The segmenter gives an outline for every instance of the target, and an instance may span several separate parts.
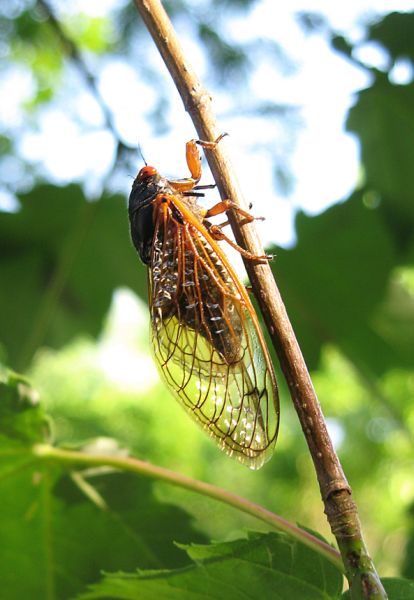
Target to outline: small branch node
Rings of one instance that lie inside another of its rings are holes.
[[[324,500],[326,501],[333,495],[342,492],[347,492],[350,496],[352,492],[350,486],[344,484],[344,479],[339,479],[337,480],[333,480],[327,483],[324,487]]]

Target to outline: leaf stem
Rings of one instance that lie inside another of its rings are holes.
[[[352,498],[351,489],[347,481],[327,430],[326,424],[302,354],[269,265],[245,261],[245,266],[278,357],[313,460],[326,513],[332,531],[335,536],[341,553],[349,583],[352,598],[383,599],[387,597],[368,552],[363,538],[356,505]],[[184,104],[192,119],[200,139],[215,140],[221,132],[212,111],[210,94],[202,85],[183,51],[168,16],[159,0],[133,0],[152,37],[172,77]],[[225,142],[220,142],[214,151],[206,151],[207,159],[222,198],[229,198],[241,207],[246,208],[236,178],[225,151]],[[260,255],[264,253],[253,224],[241,226],[231,210],[228,215],[237,243],[254,255]]]
[[[115,456],[67,450],[44,444],[33,445],[33,453],[35,457],[47,461],[51,460],[66,465],[88,467],[107,466],[141,475],[153,479],[165,482],[217,500],[233,507],[266,523],[277,530],[285,532],[307,546],[311,548],[330,561],[338,570],[343,571],[343,566],[340,555],[336,549],[311,534],[261,506],[233,493],[208,483],[197,480],[165,468],[131,457]]]

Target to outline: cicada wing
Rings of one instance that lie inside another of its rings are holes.
[[[157,228],[153,243],[150,277],[150,294],[152,333],[152,343],[157,364],[167,384],[190,415],[207,430],[222,450],[253,469],[260,468],[272,454],[277,435],[279,414],[276,382],[267,350],[251,316],[252,307],[246,293],[242,294],[221,256],[209,246],[208,242],[195,227],[182,227],[170,221],[161,228]]]

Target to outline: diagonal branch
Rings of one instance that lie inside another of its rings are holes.
[[[327,517],[340,549],[351,590],[352,598],[387,598],[364,543],[357,510],[348,484],[328,433],[325,421],[299,346],[269,265],[244,261],[255,294],[275,348],[313,460]],[[170,21],[159,0],[133,0],[143,19],[171,75],[201,139],[215,140],[221,132],[213,114],[211,97],[198,79],[182,49]],[[225,144],[220,143],[213,152],[207,152],[208,161],[222,198],[229,198],[240,206],[245,207],[236,179],[225,150]],[[230,212],[229,217],[237,242],[255,256],[264,254],[253,224],[241,227],[234,214]]]

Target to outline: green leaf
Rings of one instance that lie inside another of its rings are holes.
[[[387,594],[389,600],[411,600],[414,596],[414,581],[406,579],[398,578],[382,578],[381,581]],[[342,595],[343,600],[350,600],[349,590]]]
[[[0,494],[1,500],[0,523],[0,580],[3,589],[7,590],[7,600],[54,598],[64,599],[72,597],[88,584],[98,580],[102,570],[133,570],[137,568],[172,568],[181,567],[190,561],[174,544],[174,540],[184,543],[196,540],[200,542],[206,539],[192,529],[189,516],[182,510],[155,500],[150,481],[127,474],[105,470],[66,473],[58,464],[42,460],[34,451],[33,443],[43,442],[44,417],[39,406],[32,402],[32,393],[26,381],[17,375],[3,375],[0,390]]]
[[[402,268],[395,270],[390,279],[388,286],[386,295],[379,304],[373,315],[372,322],[379,335],[390,345],[395,348],[396,356],[399,354],[407,357],[411,354],[414,347],[414,295],[410,290],[405,279],[404,275],[408,274],[408,269]],[[414,265],[414,244],[412,255]]]
[[[96,202],[88,202],[78,186],[58,187],[43,185],[20,197],[21,210],[14,214],[0,212],[0,280],[6,282],[9,293],[0,295],[0,321],[1,339],[8,352],[8,362],[20,368],[25,367],[39,346],[46,345],[58,348],[82,332],[95,336],[100,332],[103,320],[109,307],[114,289],[121,286],[130,286],[142,296],[146,296],[146,275],[130,241],[125,199],[119,196],[106,196]]]
[[[109,50],[111,43],[114,38],[114,33],[111,29],[112,23],[110,19],[102,17],[93,17],[84,13],[71,15],[67,21],[66,26],[69,32],[69,37],[78,49],[91,51],[100,54]]]
[[[388,50],[393,60],[401,58],[409,58],[414,62],[414,13],[402,13],[394,12],[387,15],[380,21],[370,26],[368,32],[368,38],[381,44]]]
[[[402,575],[407,578],[414,579],[414,525],[413,521],[414,511],[414,503],[412,502],[407,511],[406,519],[409,523],[408,527],[407,536],[403,561],[401,572]]]
[[[413,237],[414,221],[414,204],[412,200],[412,191],[414,187],[414,171],[412,167],[414,160],[414,148],[412,141],[414,134],[414,85],[401,86],[393,85],[385,77],[377,80],[373,86],[358,95],[358,101],[349,113],[347,128],[358,135],[361,143],[361,156],[365,170],[366,186],[377,193],[380,203],[379,208],[388,221],[388,225],[393,232],[396,243],[402,252]]]
[[[38,403],[38,397],[36,392],[31,388],[27,379],[17,374],[5,369],[0,364],[0,445],[7,444],[12,440],[17,444],[22,445],[45,441],[49,432],[48,423],[41,408]],[[1,463],[0,471],[5,467],[5,463]]]
[[[390,600],[411,600],[414,596],[414,581],[406,579],[398,578],[385,578],[381,580],[387,593]]]
[[[299,213],[296,222],[298,238],[297,246],[290,250],[278,249],[272,267],[307,362],[311,369],[317,366],[322,345],[326,343],[337,343],[345,355],[369,373],[381,373],[392,365],[412,365],[412,353],[393,345],[384,339],[377,330],[372,314],[388,291],[388,281],[396,262],[396,253],[392,239],[378,211],[364,207],[362,193],[355,193],[347,202],[333,206],[317,217],[309,217]]]
[[[240,540],[208,546],[193,546],[186,548],[187,552],[194,562],[194,566],[174,571],[107,574],[100,584],[91,586],[90,591],[80,595],[79,600],[98,598],[129,599],[142,598],[146,600],[155,599],[188,599],[207,598],[211,599],[270,598],[280,599],[295,598],[318,599],[339,598],[342,588],[342,575],[327,561],[301,544],[280,533],[259,534],[254,532],[247,540]]]

